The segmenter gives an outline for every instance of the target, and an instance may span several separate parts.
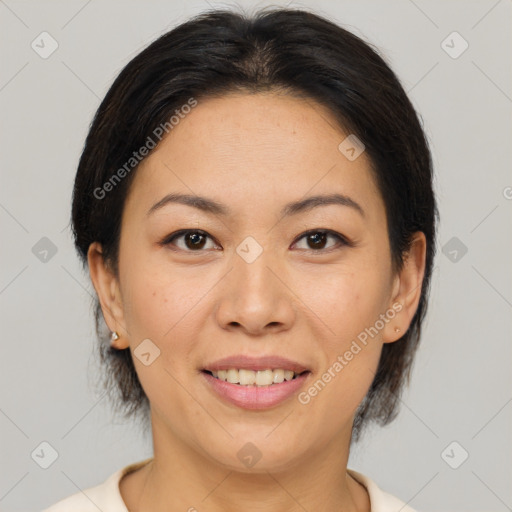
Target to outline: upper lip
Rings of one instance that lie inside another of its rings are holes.
[[[276,369],[291,370],[298,374],[310,369],[298,362],[280,356],[272,355],[254,357],[246,355],[235,355],[226,357],[205,365],[204,370],[213,371],[233,369],[248,369],[254,371],[272,369]]]

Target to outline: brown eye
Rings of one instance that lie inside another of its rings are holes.
[[[185,245],[189,248],[194,249],[202,249],[205,244],[205,238],[206,238],[203,234],[197,233],[189,233],[185,235],[184,236]]]
[[[182,250],[190,252],[199,252],[204,249],[208,239],[212,240],[211,237],[202,231],[194,230],[181,230],[167,237],[162,243],[162,245],[174,245]],[[182,244],[175,243],[175,241],[182,239]]]
[[[323,250],[327,250],[340,246],[349,245],[347,241],[339,234],[335,232],[328,230],[317,230],[313,231],[310,231],[302,235],[299,240],[305,239],[306,241],[307,247],[303,247],[303,249],[308,250],[315,252],[319,252]],[[329,238],[334,239],[338,243],[332,244],[326,249],[327,242]]]
[[[325,247],[328,236],[326,233],[322,233],[318,232],[313,234],[307,235],[307,240],[311,247],[315,249],[322,249]]]

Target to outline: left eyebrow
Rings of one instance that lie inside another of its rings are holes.
[[[331,205],[339,205],[349,207],[355,210],[364,218],[365,213],[362,207],[354,200],[348,196],[341,194],[329,194],[312,196],[286,204],[281,211],[281,216],[285,217],[311,210],[317,207]],[[175,203],[187,205],[198,209],[205,212],[223,216],[229,216],[232,212],[228,207],[212,199],[206,197],[188,194],[172,193],[167,195],[157,202],[148,210],[147,215],[149,215],[168,204]]]
[[[365,217],[365,213],[362,207],[354,200],[348,196],[341,194],[332,194],[328,195],[321,195],[311,196],[301,200],[289,203],[282,209],[281,214],[284,217],[297,214],[320,206],[335,205],[347,206],[354,209],[363,217]]]

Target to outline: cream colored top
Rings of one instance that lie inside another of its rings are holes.
[[[119,483],[123,476],[143,466],[153,459],[151,458],[127,466],[117,471],[107,478],[103,483],[72,495],[43,510],[42,512],[99,512],[129,512],[122,498],[119,487]],[[347,469],[348,473],[366,488],[369,496],[372,512],[416,512],[401,500],[383,491],[369,478],[351,469]]]

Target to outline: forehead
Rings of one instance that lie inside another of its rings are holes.
[[[252,205],[256,209],[262,206],[269,207],[269,200],[283,198],[282,203],[308,195],[338,192],[352,197],[366,210],[382,213],[384,205],[372,176],[371,163],[364,152],[354,160],[349,160],[339,147],[349,134],[341,129],[330,110],[312,100],[274,93],[259,94],[229,94],[225,96],[200,100],[188,114],[182,116],[156,148],[139,166],[131,188],[138,199],[137,205],[158,199],[162,196],[177,189],[183,192],[226,199],[236,207],[247,210]]]

